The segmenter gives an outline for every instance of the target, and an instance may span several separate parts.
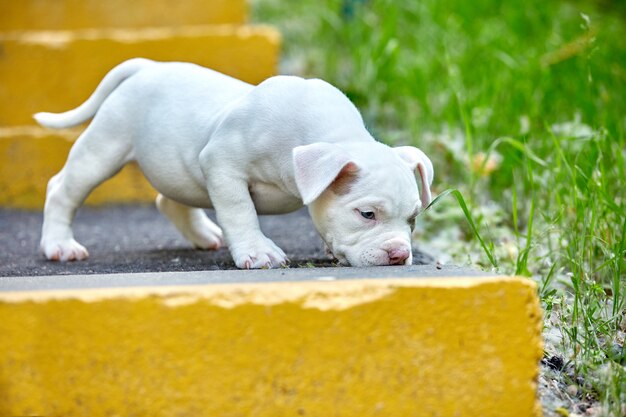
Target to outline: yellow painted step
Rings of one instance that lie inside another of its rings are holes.
[[[70,148],[83,129],[72,129],[56,131],[35,126],[21,126],[23,127],[0,128],[0,206],[19,208],[43,208],[47,181],[60,170],[66,161]],[[99,186],[87,200],[87,204],[153,202],[156,194],[135,164],[129,164],[116,176]]]
[[[0,4],[0,31],[19,30],[36,30],[77,29],[107,27],[124,27],[128,28],[162,26],[171,26],[205,24],[244,23],[246,19],[247,9],[245,0],[122,0],[2,0]]]
[[[469,417],[540,416],[536,395],[537,366],[542,354],[541,317],[534,283],[522,278],[466,278],[404,279],[211,285],[0,293],[0,415],[111,416],[270,416],[362,416],[465,416]]]
[[[106,73],[116,65],[129,58],[142,57],[163,61],[188,61],[212,68],[251,83],[258,83],[277,72],[280,42],[280,35],[275,29],[265,26],[220,25],[171,28],[128,30],[121,29],[41,32],[23,32],[0,35],[0,126],[13,126],[33,123],[31,115],[39,111],[61,112],[76,107],[90,95]]]

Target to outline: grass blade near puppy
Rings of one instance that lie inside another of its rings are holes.
[[[440,196],[427,213],[420,217],[417,233],[443,261],[474,264],[489,270],[526,275],[538,281],[545,312],[546,359],[562,358],[562,367],[543,367],[540,379],[542,401],[546,415],[586,415],[623,416],[626,412],[626,358],[624,349],[626,270],[626,42],[626,5],[616,0],[543,2],[539,0],[502,2],[494,0],[452,1],[333,0],[290,2],[274,0],[255,0],[253,18],[279,26],[284,36],[284,72],[323,78],[343,89],[361,110],[375,137],[394,145],[418,143],[431,156],[438,173],[433,187]]]

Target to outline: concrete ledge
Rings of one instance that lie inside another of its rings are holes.
[[[0,35],[0,126],[32,125],[32,114],[39,111],[59,112],[75,108],[89,96],[107,72],[122,61],[135,57],[143,57],[163,61],[188,61],[217,70],[251,83],[257,83],[277,73],[280,42],[280,34],[274,29],[267,26],[210,25],[168,28],[122,29],[92,29],[75,31],[15,32]]]
[[[504,416],[540,416],[536,400],[536,379],[541,353],[541,321],[535,285],[527,279],[496,277],[472,278],[404,279],[229,284],[77,290],[0,292],[0,415],[271,416]]]
[[[8,0],[0,2],[0,31],[17,30],[36,30],[79,29],[97,27],[124,27],[131,28],[151,26],[171,26],[203,24],[245,23],[247,11],[245,0],[181,0],[174,2],[170,0],[59,0],[22,0],[12,1]]]
[[[47,181],[62,168],[67,158],[70,148],[83,129],[72,129],[56,131],[34,126],[23,126],[8,128],[0,128],[0,189],[0,206],[19,208],[42,208],[45,200]],[[89,197],[86,203],[92,205],[107,203],[121,203],[152,202],[157,194],[144,177],[136,164],[129,164],[117,175],[97,188]]]

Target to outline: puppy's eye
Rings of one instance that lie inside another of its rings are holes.
[[[360,211],[361,216],[365,218],[366,219],[371,220],[375,220],[375,213],[371,211],[364,211],[366,212]]]

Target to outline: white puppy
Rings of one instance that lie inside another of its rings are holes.
[[[432,164],[423,152],[413,147],[391,148],[378,142],[369,134],[357,109],[341,92],[324,81],[290,76],[276,76],[254,86],[202,67],[187,63],[162,63],[138,58],[124,62],[108,73],[90,98],[78,108],[61,114],[39,113],[33,117],[43,126],[61,128],[77,125],[93,117],[93,121],[75,143],[63,168],[48,184],[42,234],[41,247],[47,259],[65,261],[86,259],[88,251],[74,239],[71,227],[75,212],[95,186],[114,175],[129,161],[136,161],[149,181],[159,192],[156,205],[197,248],[216,249],[226,242],[238,268],[278,267],[288,262],[284,252],[261,232],[256,214],[285,214],[307,205],[316,228],[332,253],[341,263],[356,266],[399,264],[412,264],[411,232],[416,216],[431,200]],[[202,208],[215,208],[219,227],[209,220]]]

